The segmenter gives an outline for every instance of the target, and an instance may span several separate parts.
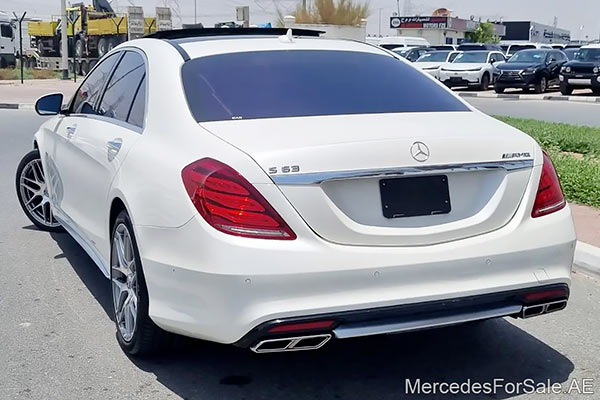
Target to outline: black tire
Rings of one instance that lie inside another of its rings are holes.
[[[123,336],[117,318],[115,300],[113,294],[113,307],[117,341],[125,353],[132,356],[148,356],[159,352],[165,348],[171,341],[173,335],[159,328],[148,316],[149,300],[147,288],[137,244],[131,221],[126,211],[124,210],[119,213],[114,222],[111,234],[111,257],[110,261],[111,269],[111,293],[112,291],[113,269],[112,267],[115,261],[114,257],[114,239],[117,228],[121,225],[125,226],[131,239],[133,251],[135,259],[135,270],[137,281],[137,303],[136,322],[132,337],[127,341]]]
[[[561,94],[566,95],[571,95],[573,92],[573,87],[565,83],[560,83],[560,90]]]
[[[0,68],[5,68],[7,67],[7,63],[5,59],[1,56],[0,57]]]
[[[497,84],[494,88],[495,92],[499,94],[501,94],[505,92],[505,88],[501,87],[498,87]]]
[[[548,82],[546,77],[544,76],[542,76],[539,81],[535,84],[534,90],[536,94],[541,94],[546,92],[548,87]]]
[[[81,39],[77,39],[75,43],[74,49],[74,53],[76,58],[79,59],[83,58],[84,54],[84,49],[83,42]]]
[[[103,37],[99,39],[97,49],[99,59],[100,58],[104,56],[108,51],[107,43],[107,39]]]
[[[89,63],[88,69],[88,73],[94,68],[97,63],[98,60],[94,60],[96,59],[92,60]]]
[[[89,65],[87,60],[82,60],[81,63],[81,75],[86,76],[89,71]]]
[[[600,95],[600,88],[595,88],[595,87],[591,89],[593,93],[593,94],[598,95]]]
[[[21,186],[21,179],[25,168],[31,163],[36,160],[40,160],[39,150],[35,149],[25,155],[20,162],[16,171],[15,184],[16,191],[19,202],[23,211],[30,221],[39,229],[43,231],[54,232],[62,232],[64,230],[52,216],[51,218],[56,224],[56,226],[43,223],[34,217],[31,211],[27,208],[24,196],[24,191]],[[40,173],[44,174],[43,169]],[[45,207],[43,204],[41,208]],[[49,210],[49,204],[47,209]]]
[[[107,53],[111,51],[115,46],[116,48],[115,40],[113,38],[109,38],[107,41]]]
[[[486,73],[484,73],[483,77],[482,75],[481,83],[479,89],[483,91],[487,91],[489,89],[490,79],[489,75]]]

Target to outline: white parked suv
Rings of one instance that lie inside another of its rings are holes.
[[[453,61],[461,52],[457,51],[451,51],[444,50],[440,51],[432,51],[424,54],[415,61],[414,66],[433,76],[437,79],[439,79],[439,74],[440,68]]]
[[[563,309],[567,303],[575,241],[572,219],[551,160],[531,137],[474,109],[442,85],[386,50],[362,43],[318,38],[316,32],[275,29],[229,29],[167,31],[121,44],[106,55],[87,76],[66,108],[61,109],[62,94],[50,94],[36,101],[37,112],[49,116],[34,136],[32,149],[17,168],[16,189],[23,210],[36,226],[48,231],[66,230],[82,247],[111,282],[118,343],[129,354],[146,354],[160,349],[172,333],[249,348],[256,352],[312,350],[331,340],[410,331],[505,316],[527,318]]]
[[[507,61],[502,53],[498,51],[467,51],[458,55],[451,64],[448,64],[441,67],[439,75],[439,79],[448,87],[477,87],[481,90],[488,90],[489,86],[493,81],[495,65]]]

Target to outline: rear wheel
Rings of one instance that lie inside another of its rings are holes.
[[[75,56],[77,59],[81,59],[83,56],[84,49],[83,46],[83,42],[81,39],[77,39],[79,40],[76,40],[74,48],[75,50]]]
[[[115,41],[114,39],[110,38],[107,41],[107,52],[109,52],[116,46]]]
[[[102,57],[108,52],[107,43],[107,39],[103,37],[99,39],[98,44],[97,50],[99,59],[100,58]]]
[[[41,161],[39,151],[35,149],[26,154],[21,161],[17,169],[16,178],[16,189],[19,202],[26,215],[35,226],[44,231],[59,232],[63,229],[55,218],[51,208],[47,188],[46,180]]]
[[[170,335],[155,325],[148,315],[149,304],[147,287],[143,272],[137,244],[130,219],[126,211],[121,211],[113,224],[110,265],[111,265],[111,276],[112,294],[114,309],[114,317],[117,330],[116,336],[121,347],[128,355],[146,355],[157,352],[164,347]]]
[[[565,83],[561,83],[560,86],[560,90],[561,94],[566,95],[571,95],[573,91],[573,87]]]
[[[89,66],[88,61],[82,59],[80,69],[81,69],[81,73],[84,77],[89,71]]]
[[[547,91],[547,78],[544,76],[542,76],[539,81],[539,82],[535,84],[535,93],[539,94],[544,93]]]

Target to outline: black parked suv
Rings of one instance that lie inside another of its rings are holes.
[[[538,93],[544,93],[551,86],[559,83],[559,76],[561,68],[568,60],[567,56],[560,50],[548,49],[529,49],[527,50],[522,50],[514,54],[506,63],[500,64],[496,67],[494,88],[497,93],[503,93],[506,88],[520,88],[526,91],[532,88]]]
[[[563,95],[571,95],[574,89],[587,88],[592,90],[594,94],[600,94],[600,45],[590,45],[581,47],[576,54],[574,59],[563,65],[560,74],[560,90]]]

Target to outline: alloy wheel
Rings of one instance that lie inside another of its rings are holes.
[[[115,317],[119,332],[124,341],[128,342],[132,340],[135,331],[137,320],[138,296],[138,280],[136,268],[135,256],[132,239],[129,230],[125,224],[121,223],[114,229],[111,259],[111,276],[113,297],[113,301],[115,312]]]
[[[36,158],[27,163],[23,169],[19,178],[19,188],[21,197],[27,213],[43,226],[50,228],[56,228],[60,226],[53,214],[50,203],[45,179],[40,158]]]

